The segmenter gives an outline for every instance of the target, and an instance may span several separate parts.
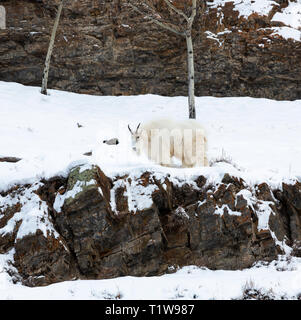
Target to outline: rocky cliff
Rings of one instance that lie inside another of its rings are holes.
[[[30,286],[38,286],[71,279],[101,279],[128,275],[137,276],[149,276],[172,272],[185,265],[194,265],[216,269],[228,269],[235,270],[249,267],[259,261],[272,261],[280,254],[300,256],[301,227],[300,223],[301,209],[301,183],[283,184],[281,190],[273,190],[265,183],[249,187],[242,179],[225,174],[219,182],[214,182],[207,177],[199,176],[183,179],[156,172],[136,172],[108,177],[96,166],[83,165],[74,167],[67,178],[57,177],[30,185],[20,185],[0,194],[0,253],[12,256],[7,269],[14,281]]]
[[[90,1],[86,0],[68,1],[64,8],[50,70],[49,87],[83,93],[102,95],[128,95],[149,93],[173,96],[187,94],[186,75],[186,40],[166,32],[142,17],[121,6],[121,0]],[[249,96],[292,100],[301,98],[301,46],[299,25],[286,23],[278,15],[296,2],[286,0],[266,1],[225,1],[208,0],[206,12],[198,15],[194,25],[193,35],[195,51],[196,85],[196,95],[231,96]],[[6,8],[7,16],[7,30],[0,30],[0,80],[20,82],[29,85],[40,85],[45,57],[58,1],[38,0],[2,0],[0,4]],[[239,11],[244,3],[249,10],[254,5],[254,10],[247,13]],[[296,10],[292,14],[298,22],[300,12]],[[263,11],[255,12],[258,7],[263,7]],[[268,3],[265,8],[260,2]]]

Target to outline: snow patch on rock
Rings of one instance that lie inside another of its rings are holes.
[[[66,199],[71,198],[75,198],[76,195],[82,191],[84,187],[97,184],[97,182],[93,179],[91,179],[91,180],[87,182],[85,181],[77,181],[71,190],[69,190],[63,194],[57,193],[53,206],[54,210],[58,213],[60,213]],[[101,191],[100,187],[98,190]],[[87,169],[86,167],[85,171]]]
[[[231,0],[233,1],[225,0],[215,0],[207,5],[212,8],[217,8],[223,6],[228,2],[232,2],[234,7],[234,10],[239,12],[239,17],[244,16],[242,17],[248,18],[251,14],[256,13],[263,16],[267,16],[274,6],[280,6],[277,2],[269,0]]]
[[[296,29],[300,29],[301,27],[301,4],[300,0],[296,1],[298,2],[289,2],[289,5],[280,12],[275,13],[275,14],[272,19],[272,21],[275,21],[282,22],[286,25]]]
[[[49,234],[58,239],[59,236],[52,223],[49,219],[48,211],[48,207],[45,201],[42,201],[36,192],[42,185],[42,183],[38,182],[29,187],[22,186],[18,191],[5,196],[0,196],[0,210],[20,204],[20,211],[15,213],[8,221],[4,227],[0,229],[0,236],[12,233],[19,222],[21,223],[16,236],[16,240],[24,237],[30,234],[35,234],[37,230],[41,230],[45,238]],[[1,216],[1,210],[0,212],[0,218]]]

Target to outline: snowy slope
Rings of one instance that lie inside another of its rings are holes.
[[[59,174],[67,174],[69,168],[78,163],[96,163],[109,175],[117,171],[124,171],[135,168],[156,167],[157,171],[170,172],[176,175],[205,174],[217,179],[226,170],[242,177],[250,184],[266,181],[276,187],[284,180],[292,179],[296,177],[301,178],[301,145],[299,141],[301,134],[300,118],[301,114],[301,101],[276,101],[265,99],[243,98],[196,97],[197,119],[206,127],[209,143],[208,155],[210,160],[223,156],[230,158],[242,171],[230,167],[220,168],[169,169],[156,166],[134,156],[130,150],[127,123],[134,127],[141,121],[156,117],[174,117],[178,119],[187,119],[187,97],[165,97],[150,95],[114,97],[108,96],[91,96],[50,90],[50,96],[42,96],[37,87],[26,87],[19,84],[0,82],[0,137],[0,156],[15,156],[23,159],[17,163],[0,163],[0,190],[5,190],[14,183],[35,181],[43,176],[47,178]],[[121,140],[119,146],[109,146],[103,143],[103,139],[117,137]],[[88,151],[93,151],[93,156],[89,157],[82,155]],[[83,126],[78,129],[77,122]]]
[[[26,87],[19,84],[0,82],[0,156],[15,156],[23,159],[17,163],[0,163],[0,190],[4,190],[15,183],[34,182],[43,177],[47,178],[59,174],[67,175],[69,169],[77,163],[96,163],[109,175],[122,171],[130,171],[134,174],[142,170],[151,168],[159,172],[169,172],[175,176],[188,178],[193,174],[203,174],[215,181],[221,178],[225,171],[243,177],[249,185],[265,181],[278,188],[282,181],[292,181],[296,178],[301,180],[301,124],[301,101],[275,101],[266,99],[244,98],[224,98],[200,97],[196,98],[197,118],[206,128],[209,142],[208,156],[210,161],[222,156],[232,159],[237,168],[227,164],[204,168],[182,169],[161,168],[130,153],[127,123],[134,127],[141,121],[156,117],[174,117],[181,120],[187,117],[187,97],[164,97],[152,95],[122,97],[90,96],[51,90],[49,96],[42,96],[37,87]],[[107,299],[111,298],[136,299],[240,299],[244,289],[249,286],[276,299],[284,298],[295,299],[301,292],[301,258],[294,258],[288,263],[288,257],[284,257],[268,266],[262,265],[241,271],[214,271],[192,267],[186,267],[174,274],[148,278],[126,277],[108,280],[82,281],[71,281],[40,288],[27,288],[18,284],[14,285],[5,270],[13,255],[13,251],[5,255],[0,255],[0,299]],[[102,143],[103,139],[117,137],[121,140],[119,146],[109,146]],[[88,151],[93,151],[93,157],[87,157],[82,154]]]

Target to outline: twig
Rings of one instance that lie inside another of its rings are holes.
[[[142,11],[140,10],[135,6],[131,3],[128,3],[128,7],[129,6],[135,11],[140,14],[144,15],[146,17],[151,21],[160,26],[178,35],[185,36],[185,33],[179,31],[173,28],[166,24],[161,22]]]

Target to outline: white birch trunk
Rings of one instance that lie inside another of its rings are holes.
[[[6,29],[6,11],[4,6],[0,5],[0,30],[2,30]]]
[[[45,67],[44,67],[42,83],[41,93],[47,95],[47,87],[48,79],[50,64],[51,57],[54,46],[55,36],[56,38],[56,32],[58,27],[61,14],[63,8],[64,0],[61,0],[60,4],[59,5],[55,21],[52,32],[50,41],[46,58],[45,63]]]
[[[187,53],[187,59],[188,79],[188,94],[189,114],[189,118],[192,119],[196,119],[195,102],[195,82],[194,63],[194,59],[193,46],[191,34],[191,30],[190,30],[186,32]]]

